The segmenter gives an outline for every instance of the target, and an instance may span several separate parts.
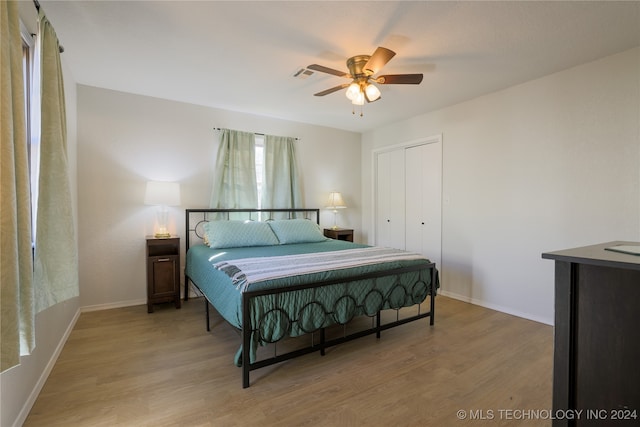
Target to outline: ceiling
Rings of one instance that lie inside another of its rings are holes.
[[[76,83],[217,108],[361,132],[402,119],[438,109],[625,50],[640,45],[640,1],[463,2],[383,1],[66,1],[40,0],[43,9],[53,25],[64,48],[64,58]],[[316,98],[315,93],[348,81],[339,77],[317,72],[306,79],[293,77],[300,68],[315,63],[347,72],[345,61],[350,56],[372,53],[378,45],[394,50],[397,54],[384,68],[381,74],[424,73],[422,85],[381,85],[382,99],[352,114],[352,106],[342,91]]]

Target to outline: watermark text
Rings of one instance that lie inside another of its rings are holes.
[[[459,420],[514,420],[518,421],[537,420],[638,420],[638,410],[624,408],[611,410],[601,409],[569,409],[565,410],[531,409],[461,409],[457,411],[456,415]]]

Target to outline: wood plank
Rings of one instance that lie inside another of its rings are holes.
[[[427,319],[384,331],[381,340],[371,336],[328,349],[325,357],[312,354],[252,372],[250,389],[241,387],[241,370],[233,365],[233,356],[240,343],[240,336],[213,311],[211,332],[206,332],[202,300],[186,302],[179,311],[171,304],[156,305],[154,314],[146,314],[146,306],[129,307],[82,314],[24,425],[28,426],[176,425],[199,426],[306,425],[322,426],[345,425],[452,425],[458,422],[457,410],[493,412],[493,420],[473,420],[473,425],[548,426],[551,420],[513,420],[499,410],[550,410],[552,401],[553,327],[439,296],[435,326],[429,326]],[[292,340],[282,346],[294,346]]]

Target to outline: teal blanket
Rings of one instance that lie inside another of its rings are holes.
[[[299,336],[337,323],[344,324],[356,316],[363,315],[373,316],[381,309],[408,307],[423,302],[429,293],[431,284],[431,268],[427,267],[428,261],[424,257],[394,250],[390,257],[384,258],[381,253],[390,251],[336,240],[328,240],[323,242],[246,248],[214,249],[201,245],[191,247],[187,255],[186,273],[221,315],[235,327],[242,329],[242,293],[248,284],[245,272],[250,274],[250,290],[281,289],[277,294],[259,296],[251,299],[252,347],[249,352],[250,360],[254,362],[257,346],[277,341],[287,336]],[[281,272],[280,264],[283,260],[289,270],[293,259],[309,260],[317,257],[316,265],[323,264],[329,258],[337,259],[338,267],[313,268],[289,274],[266,274],[273,271]],[[367,273],[381,272],[414,265],[426,267],[415,271],[367,280],[347,281],[351,277]],[[346,282],[315,288],[287,291],[288,287],[337,279]],[[381,257],[377,262],[351,263],[348,253],[358,258],[369,252],[374,256]],[[241,365],[241,349],[236,356],[236,364]],[[247,259],[260,258],[257,264]],[[284,255],[294,256],[288,262]],[[320,254],[310,256],[303,254]]]

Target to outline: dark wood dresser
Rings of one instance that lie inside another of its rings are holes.
[[[619,245],[640,245],[640,243],[615,241],[594,245],[541,254],[542,258],[555,260],[555,314],[553,392],[553,413],[562,415],[566,410],[569,416],[555,416],[552,426],[615,426],[640,425],[640,256],[604,250]]]

